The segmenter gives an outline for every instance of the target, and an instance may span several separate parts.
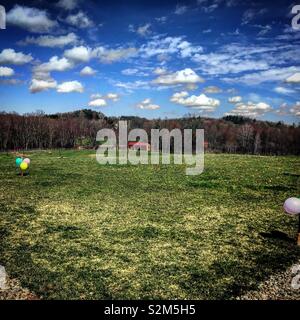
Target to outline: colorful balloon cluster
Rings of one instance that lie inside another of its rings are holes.
[[[283,207],[286,213],[292,215],[296,215],[300,214],[300,198],[292,197],[286,200]]]
[[[24,158],[18,157],[15,162],[17,167],[20,168],[21,171],[24,172],[29,168],[30,163],[30,159],[28,158],[22,159]]]

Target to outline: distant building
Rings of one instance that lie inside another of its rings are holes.
[[[132,141],[128,142],[128,149],[139,150],[150,151],[151,147],[149,143],[141,142],[130,142]]]

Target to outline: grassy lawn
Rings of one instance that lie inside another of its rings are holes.
[[[18,176],[15,168],[13,155],[0,154],[1,171],[0,176],[0,264],[4,265],[11,276],[20,279],[22,285],[47,299],[176,299],[230,299],[246,290],[256,288],[259,283],[273,273],[288,267],[300,256],[300,249],[295,244],[294,238],[297,230],[297,219],[283,215],[282,206],[285,199],[292,196],[300,196],[300,159],[296,157],[268,157],[237,155],[206,155],[205,172],[198,176],[186,176],[183,165],[100,166],[89,151],[63,151],[60,159],[58,151],[29,153],[32,161],[30,175],[23,177]],[[286,237],[274,236],[274,231],[285,233]]]

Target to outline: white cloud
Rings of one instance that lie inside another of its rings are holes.
[[[272,29],[271,25],[256,25],[254,26],[260,29],[259,33],[258,31],[258,36],[263,36],[270,32]]]
[[[72,45],[76,44],[78,41],[78,37],[73,33],[68,33],[70,34],[59,36],[54,36],[48,35],[36,37],[36,38],[32,37],[28,37],[24,40],[18,43],[22,45],[33,44],[43,47],[50,47],[52,48],[57,47],[61,48],[65,46]]]
[[[162,75],[167,73],[167,70],[164,68],[158,67],[154,69],[153,72],[154,74],[158,75]]]
[[[119,95],[115,93],[108,93],[106,96],[106,98],[115,102],[119,100]]]
[[[119,61],[125,60],[136,55],[137,51],[134,47],[125,48],[121,47],[114,49],[110,49],[102,46],[92,49],[88,47],[83,46],[79,46],[71,49],[65,50],[64,56],[70,60],[76,63],[84,62],[88,62],[92,58],[97,58],[103,63],[111,63]]]
[[[65,21],[69,24],[82,29],[87,28],[95,26],[94,25],[93,21],[82,11],[80,11],[76,14],[72,14],[66,17]]]
[[[54,56],[47,62],[37,66],[34,68],[34,72],[38,72],[47,73],[53,71],[58,71],[60,72],[68,70],[74,67],[74,64],[64,57],[60,59],[56,56]]]
[[[100,60],[103,63],[111,63],[123,60],[136,56],[137,52],[136,48],[133,47],[125,48],[120,47],[116,49],[108,49],[104,47],[97,47],[93,52]]]
[[[198,96],[194,95],[190,96],[188,96],[188,92],[184,91],[176,93],[170,98],[170,101],[181,105],[195,109],[202,110],[200,111],[213,112],[220,105],[220,101],[217,99],[207,97],[205,94],[201,94]]]
[[[119,88],[124,89],[130,92],[131,92],[137,89],[150,89],[149,82],[147,81],[135,80],[137,81],[130,82],[112,81],[113,85]]]
[[[92,107],[102,107],[107,105],[106,100],[102,98],[97,98],[99,99],[95,99],[91,101],[90,101],[88,105]]]
[[[68,59],[77,63],[82,62],[88,62],[90,59],[92,54],[92,50],[88,47],[82,46],[78,46],[80,47],[76,47],[64,51],[64,56]]]
[[[95,74],[96,74],[97,71],[92,68],[88,66],[84,67],[80,72],[80,75],[85,76],[91,76]]]
[[[200,46],[194,46],[189,42],[184,40],[183,37],[167,37],[163,38],[160,36],[154,36],[146,44],[142,45],[139,51],[142,57],[146,58],[150,58],[154,56],[162,57],[163,56],[165,57],[169,55],[176,54],[180,56],[181,58],[185,58],[189,57],[193,54],[199,53],[203,51],[203,48]]]
[[[99,98],[102,98],[102,95],[98,93],[94,94],[93,93],[90,97],[90,100],[95,100]]]
[[[188,9],[187,6],[183,5],[180,5],[178,4],[175,9],[174,13],[177,15],[181,15],[185,13],[187,10]]]
[[[271,111],[273,109],[270,105],[263,102],[253,103],[255,102],[250,102],[246,103],[238,103],[236,104],[234,109],[224,115],[238,115],[248,117],[255,117],[264,115],[266,113]]]
[[[300,83],[300,72],[296,72],[298,73],[295,73],[287,78],[285,81],[285,82],[290,83]]]
[[[50,19],[48,13],[44,10],[17,5],[16,5],[7,13],[6,18],[7,23],[12,25],[17,26],[31,32],[36,33],[42,33],[51,31],[55,27],[57,26],[57,22]]]
[[[82,93],[84,90],[84,88],[80,82],[76,81],[70,81],[68,82],[64,82],[58,85],[57,88],[57,92],[60,93],[68,93],[75,92]]]
[[[299,67],[291,66],[292,67],[275,68],[255,73],[252,73],[246,74],[240,77],[228,78],[223,78],[222,80],[229,83],[243,83],[249,85],[257,85],[264,82],[272,82],[283,81],[289,77],[300,69]]]
[[[152,33],[150,29],[152,24],[148,23],[147,24],[140,26],[135,29],[133,25],[131,25],[129,26],[129,30],[132,32],[136,32],[138,34],[143,37],[150,35]]]
[[[193,56],[192,60],[200,64],[199,69],[200,69],[208,74],[214,75],[217,74],[238,73],[251,70],[251,71],[256,70],[264,70],[269,68],[268,62],[261,60],[250,60],[249,58],[245,58],[237,56],[231,53],[220,53],[196,54]]]
[[[159,85],[167,85],[165,86],[172,85],[176,85],[181,84],[185,85],[194,84],[205,81],[199,76],[191,69],[187,68],[176,72],[164,75],[161,75],[152,82]]]
[[[90,98],[92,100],[89,102],[89,106],[94,107],[103,107],[107,105],[107,100],[110,100],[114,102],[117,102],[119,99],[120,98],[118,94],[114,93],[107,93],[106,95],[96,94],[92,94]]]
[[[165,23],[167,21],[167,17],[165,16],[161,16],[163,17],[159,17],[155,18],[156,21],[160,23]]]
[[[282,115],[290,115],[300,117],[300,101],[297,101],[294,105],[290,106],[288,106],[285,102],[284,104],[280,106],[280,108],[275,111],[277,114]]]
[[[0,77],[9,77],[14,75],[14,70],[12,68],[4,67],[0,67]]]
[[[243,13],[242,20],[242,25],[248,24],[250,22],[259,16],[261,16],[267,12],[267,9],[254,9],[250,8],[252,9],[248,9]]]
[[[234,103],[232,104],[240,103],[242,101],[242,97],[240,96],[232,96],[234,97],[230,97],[228,100],[229,103]]]
[[[134,68],[127,68],[129,69],[125,69],[120,72],[124,75],[130,76],[133,75],[136,75],[139,71],[138,69]]]
[[[139,76],[148,76],[148,73],[141,70],[137,68],[128,68],[123,70],[120,72],[124,75],[129,76],[134,76],[132,75]]]
[[[46,80],[32,79],[31,84],[29,88],[29,89],[31,93],[35,93],[43,91],[50,89],[52,89],[56,88],[57,84],[57,83],[55,80],[51,79]]]
[[[71,10],[75,9],[78,5],[78,0],[59,0],[57,4],[56,5],[61,8],[67,10]]]
[[[295,93],[295,91],[291,89],[279,86],[280,87],[275,87],[274,90],[276,93],[287,95],[290,94]]]
[[[222,91],[222,89],[216,86],[209,86],[205,88],[204,87],[204,92],[207,93],[213,94],[217,93],[221,93]]]
[[[151,99],[149,98],[146,99],[141,102],[137,104],[137,108],[145,110],[156,110],[160,108],[160,106],[155,104],[151,103]]]
[[[218,8],[219,5],[216,3],[212,4],[211,5],[202,7],[203,11],[206,13],[210,13],[214,11]]]
[[[7,64],[22,65],[31,62],[33,59],[31,55],[32,54],[24,54],[21,52],[17,52],[13,49],[4,49],[0,54],[0,64]]]

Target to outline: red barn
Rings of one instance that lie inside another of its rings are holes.
[[[128,143],[128,149],[139,150],[151,151],[150,150],[150,145],[149,143],[141,142],[131,141],[129,142]]]

